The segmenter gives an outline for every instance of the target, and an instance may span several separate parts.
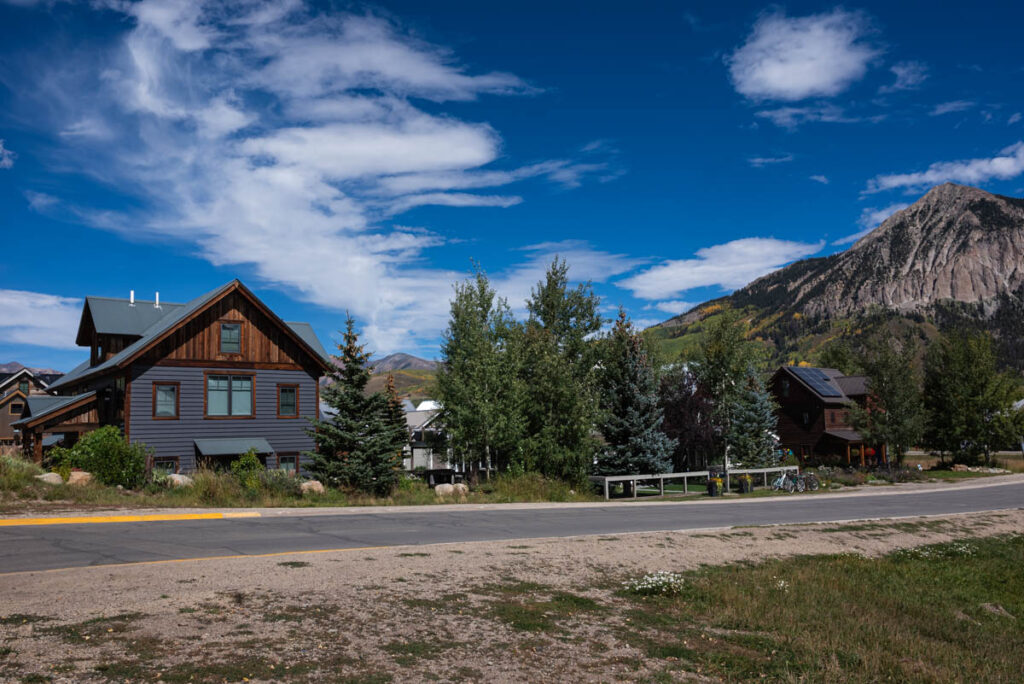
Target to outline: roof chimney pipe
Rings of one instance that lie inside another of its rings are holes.
[[[134,290],[130,290],[130,303],[129,301],[130,306],[135,306],[135,295]]]
[[[159,297],[159,293],[158,290],[155,294],[154,308],[158,309],[160,308]]]

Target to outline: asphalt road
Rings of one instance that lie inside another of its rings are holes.
[[[222,520],[0,527],[0,573],[151,561],[331,549],[513,539],[724,527],[729,526],[821,522],[855,519],[976,512],[1024,507],[1024,481],[927,491],[846,496],[829,494],[700,503],[648,503],[508,510],[480,509],[330,515],[301,513],[285,516]]]

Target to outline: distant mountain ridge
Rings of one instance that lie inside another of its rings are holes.
[[[773,343],[780,355],[810,352],[808,336],[835,337],[845,333],[834,328],[841,321],[856,330],[865,317],[881,320],[906,319],[904,323],[941,329],[962,325],[991,330],[999,339],[1001,357],[1010,365],[1024,369],[1024,255],[1024,199],[996,195],[973,187],[947,183],[933,188],[910,207],[897,212],[847,250],[830,256],[799,261],[765,276],[723,298],[708,302],[656,326],[658,337],[678,340],[698,330],[701,322],[725,305],[749,313],[754,334]]]
[[[27,367],[20,363],[15,361],[3,364],[0,364],[0,374],[11,374],[19,371],[24,368],[28,368],[34,375],[59,375],[63,372],[47,368],[41,368]]]
[[[399,370],[413,370],[436,371],[438,366],[437,362],[420,358],[406,353],[393,353],[376,360],[371,360],[368,365],[372,368],[373,373],[377,374],[391,372]]]

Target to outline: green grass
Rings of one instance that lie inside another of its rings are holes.
[[[636,597],[620,592],[632,604],[620,636],[652,658],[676,658],[680,669],[730,681],[812,681],[829,682],[924,681],[945,682],[1018,681],[1024,666],[1024,550],[1024,535],[927,546],[873,559],[850,555],[801,557],[759,563],[720,567],[687,573],[687,589],[678,598]]]
[[[498,597],[489,602],[489,616],[502,622],[519,631],[559,634],[565,630],[563,622],[580,614],[590,614],[602,611],[607,608],[593,599],[568,592],[552,590],[545,586],[534,583],[513,581],[483,588]]]

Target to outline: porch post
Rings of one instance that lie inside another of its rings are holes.
[[[43,457],[42,448],[42,434],[38,433],[32,432],[33,442],[33,459],[36,464],[41,465]]]
[[[850,443],[846,441],[846,454],[847,464],[850,465],[851,459],[851,454]]]
[[[865,467],[865,447],[864,443],[860,443],[860,463],[862,468]]]

